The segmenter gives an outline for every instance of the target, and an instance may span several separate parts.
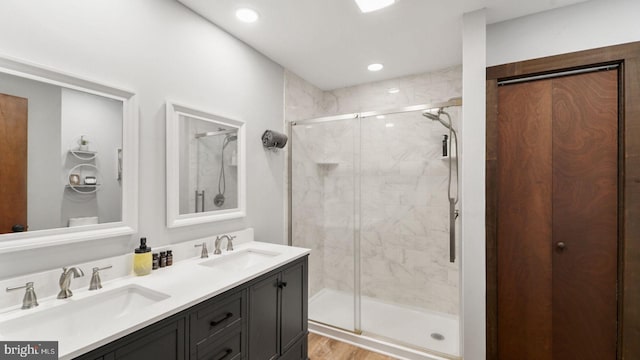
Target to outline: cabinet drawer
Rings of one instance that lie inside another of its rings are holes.
[[[234,326],[235,332],[229,331],[225,333],[225,336],[221,336],[220,339],[209,344],[203,344],[197,348],[196,360],[238,360],[242,359],[243,337],[240,328]]]
[[[198,344],[212,337],[220,334],[226,329],[240,322],[243,316],[245,300],[245,292],[241,291],[230,295],[210,303],[191,314],[190,321],[190,335],[192,344]]]

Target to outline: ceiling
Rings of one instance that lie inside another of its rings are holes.
[[[486,7],[488,24],[585,1],[579,0],[397,0],[394,5],[381,10],[365,14],[361,13],[353,0],[177,0],[281,65],[322,89],[327,90],[441,69],[462,63],[462,15]],[[249,24],[240,22],[235,18],[235,11],[241,7],[251,7],[261,15],[257,22]],[[380,63],[385,65],[382,71],[372,73],[367,70],[367,64]]]

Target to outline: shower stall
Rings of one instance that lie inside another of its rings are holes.
[[[456,258],[457,176],[458,149],[456,142],[461,102],[460,98],[437,104],[415,106],[384,112],[367,112],[290,122],[289,182],[290,244],[311,249],[309,275],[309,318],[313,329],[327,329],[359,338],[363,338],[411,353],[436,355],[447,358],[457,358],[459,354],[459,262]]]

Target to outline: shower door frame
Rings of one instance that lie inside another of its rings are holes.
[[[361,121],[362,119],[382,115],[387,115],[429,110],[459,106],[462,106],[462,97],[455,97],[446,101],[408,106],[383,110],[351,113],[300,120],[286,121],[286,129],[289,140],[289,146],[287,149],[287,216],[287,231],[288,245],[293,247],[293,214],[292,210],[293,202],[292,190],[293,184],[293,126],[298,125],[306,125],[340,121],[357,120]],[[361,296],[360,279],[361,265],[359,256],[355,256],[354,263],[354,329],[352,330],[341,328],[331,324],[322,324],[333,328],[351,332],[358,335],[362,335],[361,317],[361,306],[360,302]],[[359,211],[354,218],[354,254],[360,254],[360,215]],[[361,199],[360,191],[359,170],[360,164],[353,164],[359,168],[353,170],[358,174],[354,191],[355,193],[354,197],[358,203]],[[460,314],[459,323],[462,323],[462,314]],[[361,122],[357,125],[361,129]],[[461,349],[461,342],[458,347]]]

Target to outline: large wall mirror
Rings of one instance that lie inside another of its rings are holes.
[[[12,251],[128,234],[135,232],[137,218],[137,113],[134,93],[79,78],[10,58],[0,58],[0,252]]]
[[[216,115],[173,103],[167,102],[167,227],[175,227],[236,218],[245,216],[246,177],[245,172],[246,165],[245,154],[245,122]]]

